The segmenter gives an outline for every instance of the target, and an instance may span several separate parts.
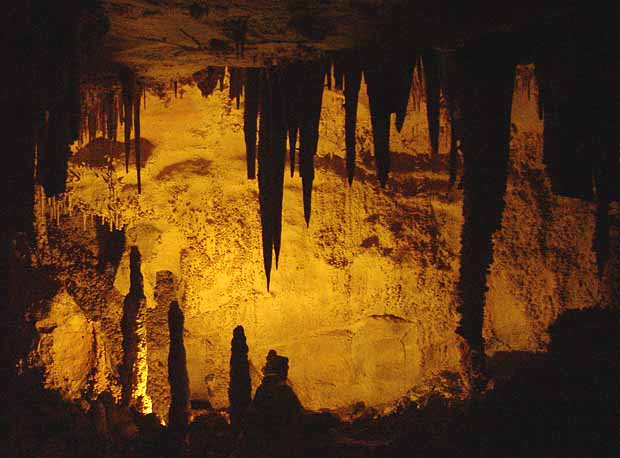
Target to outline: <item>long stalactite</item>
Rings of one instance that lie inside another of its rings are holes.
[[[439,157],[439,131],[440,99],[440,68],[438,55],[435,50],[430,49],[422,53],[422,59],[425,87],[428,128],[431,148],[431,161],[433,168],[437,169]]]
[[[276,67],[262,71],[259,135],[258,161],[259,202],[262,232],[263,260],[268,290],[269,288],[273,256],[275,255],[276,268],[278,264],[281,240],[282,216],[282,205],[286,143],[285,96],[284,82],[280,71]]]
[[[247,174],[247,179],[252,179],[256,178],[256,156],[257,134],[257,123],[259,108],[260,92],[260,70],[256,68],[247,68],[246,73],[244,109],[244,135],[246,150]]]
[[[485,364],[482,328],[488,271],[493,259],[493,234],[501,225],[508,169],[508,159],[510,140],[510,123],[515,65],[505,47],[500,45],[500,37],[494,37],[486,42],[472,45],[459,56],[462,78],[460,82],[464,123],[464,171],[463,182],[464,190],[463,213],[464,219],[461,235],[461,260],[457,290],[458,311],[460,316],[457,332],[464,339],[461,349],[462,366],[464,371],[464,380],[475,390],[480,389],[484,383]]]
[[[357,111],[362,72],[362,65],[360,56],[358,51],[344,51],[334,55],[334,72],[336,76],[336,88],[344,86],[345,106],[345,140],[346,154],[347,176],[349,185],[351,185],[355,174],[356,158],[356,139]]]

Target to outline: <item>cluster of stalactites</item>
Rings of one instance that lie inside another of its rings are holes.
[[[296,62],[286,66],[263,69],[245,69],[245,75],[231,71],[231,97],[233,93],[233,75],[245,83],[234,83],[237,91],[245,84],[244,127],[246,146],[248,178],[256,178],[256,162],[258,162],[259,201],[262,230],[263,257],[268,289],[273,256],[277,269],[279,258],[282,222],[282,203],[287,144],[288,139],[290,175],[294,175],[297,162],[297,143],[299,142],[298,170],[302,180],[305,224],[310,222],[312,189],[314,177],[314,159],[318,144],[318,133],[325,74],[325,61]]]
[[[287,139],[290,174],[292,178],[298,166],[302,182],[305,221],[309,224],[311,213],[314,160],[318,143],[318,130],[324,86],[344,91],[345,100],[345,127],[346,157],[349,185],[354,180],[356,153],[355,136],[358,99],[363,72],[366,81],[371,113],[376,170],[381,186],[386,185],[390,168],[389,136],[391,114],[396,113],[396,128],[400,131],[404,122],[412,86],[415,65],[419,62],[418,75],[424,70],[424,79],[419,77],[418,87],[425,86],[433,157],[438,155],[440,76],[440,58],[434,51],[427,51],[420,60],[416,52],[371,52],[363,55],[357,50],[334,52],[329,58],[312,61],[300,61],[265,69],[230,69],[230,97],[239,99],[241,93],[245,90],[244,121],[248,178],[256,178],[256,164],[258,160],[259,196],[262,230],[264,264],[268,286],[273,255],[277,269],[281,236],[283,175],[285,166]],[[195,80],[212,91],[217,81],[217,71],[207,69]]]
[[[138,192],[141,193],[141,169],[140,118],[141,102],[146,108],[146,87],[138,81],[134,73],[125,67],[119,71],[118,82],[109,81],[105,84],[96,86],[82,85],[81,92],[81,122],[78,139],[80,145],[92,142],[99,135],[111,144],[117,141],[119,126],[124,126],[125,170],[129,172],[131,152],[131,133],[134,132],[134,147]]]

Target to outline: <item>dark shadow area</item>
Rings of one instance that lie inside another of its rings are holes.
[[[197,158],[195,159],[190,159],[166,166],[160,171],[156,177],[156,180],[161,181],[172,180],[184,175],[193,175],[206,176],[210,174],[210,168],[212,161],[202,158]]]
[[[106,166],[110,158],[115,161],[120,161],[124,162],[125,146],[123,143],[106,139],[102,137],[97,137],[90,142],[82,146],[78,150],[71,158],[73,162],[87,166],[94,167],[102,167]],[[144,138],[140,138],[140,160],[141,168],[144,168],[150,157],[155,147],[150,141]],[[135,164],[135,147],[134,142],[131,142],[130,151],[130,163]]]
[[[98,253],[97,270],[102,273],[109,265],[112,270],[112,276],[115,275],[121,260],[125,246],[125,234],[124,229],[110,229],[109,225],[99,217],[95,217],[95,225],[98,248]]]
[[[520,457],[586,458],[617,457],[620,452],[618,433],[620,366],[620,313],[611,310],[586,309],[567,311],[550,328],[552,339],[547,355],[500,352],[490,359],[489,368],[497,371],[494,389],[467,401],[445,395],[458,393],[458,374],[444,376],[443,388],[423,395],[415,401],[403,400],[390,415],[381,416],[378,410],[359,403],[351,408],[350,422],[342,422],[331,413],[305,411],[287,380],[289,359],[270,350],[263,371],[263,379],[244,415],[237,440],[224,416],[208,406],[189,424],[181,448],[169,446],[177,439],[153,414],[146,416],[115,402],[110,393],[103,393],[86,406],[62,401],[58,395],[42,389],[42,374],[30,372],[21,375],[8,410],[13,419],[8,430],[13,452],[9,457],[187,457],[355,457],[359,458],[438,457]]]

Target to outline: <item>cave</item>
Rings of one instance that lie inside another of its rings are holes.
[[[6,186],[2,217],[2,398],[5,457],[215,457],[386,458],[415,457],[618,457],[620,447],[620,9],[579,3],[524,0],[507,4],[489,1],[325,0],[59,0],[55,2],[10,2],[3,7],[7,79],[2,86]]]

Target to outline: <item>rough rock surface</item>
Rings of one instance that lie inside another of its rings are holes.
[[[450,138],[443,109],[440,127],[441,170],[431,172],[426,112],[410,106],[401,134],[392,129],[393,169],[386,190],[380,190],[373,168],[370,118],[365,87],[360,90],[357,131],[358,163],[352,187],[347,182],[345,155],[343,93],[327,90],[324,96],[313,198],[313,219],[308,229],[303,218],[301,179],[285,177],[282,247],[279,269],[272,273],[270,293],[266,291],[262,262],[256,181],[247,181],[241,110],[236,110],[227,93],[217,91],[204,99],[196,87],[183,86],[183,98],[151,96],[142,116],[142,135],[155,146],[142,171],[142,195],[137,195],[135,174],[125,174],[123,163],[113,162],[110,168],[95,168],[73,162],[68,187],[73,207],[87,215],[97,214],[125,226],[126,244],[140,247],[147,302],[152,307],[157,289],[157,272],[170,270],[183,286],[178,296],[185,315],[185,346],[192,399],[208,400],[215,407],[227,406],[231,330],[240,323],[246,332],[253,385],[258,386],[258,366],[271,347],[291,359],[289,379],[305,408],[338,408],[362,401],[368,405],[385,403],[400,397],[421,381],[441,371],[457,369],[458,359],[454,330],[456,326],[454,293],[458,272],[459,235],[462,222],[460,191],[449,190],[446,154]],[[590,306],[609,298],[609,280],[617,277],[618,265],[611,265],[600,286],[592,247],[594,213],[592,205],[551,195],[541,156],[541,124],[535,119],[536,91],[532,84],[530,99],[522,81],[532,68],[520,67],[513,109],[513,136],[508,187],[502,228],[495,236],[485,320],[486,351],[541,351],[547,347],[547,326],[564,309]],[[78,288],[80,307],[101,320],[111,360],[119,363],[119,299],[129,291],[128,249],[115,274],[114,285],[101,281],[87,294]],[[55,232],[75,241],[82,217],[75,214],[54,225],[49,245],[57,244]],[[148,346],[158,352],[169,345],[161,331]],[[57,260],[67,256],[68,242],[50,255]],[[59,269],[57,276],[64,279],[80,260]],[[88,215],[84,227],[91,232]]]

